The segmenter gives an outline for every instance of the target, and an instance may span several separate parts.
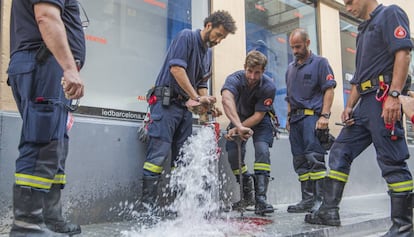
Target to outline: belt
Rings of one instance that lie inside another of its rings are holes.
[[[154,95],[158,97],[161,97],[163,94],[163,88],[165,87],[155,87],[154,90]]]
[[[188,97],[180,94],[176,94],[171,91],[169,91],[169,95],[165,95],[165,90],[170,90],[170,88],[165,86],[159,86],[154,88],[154,95],[158,98],[160,98],[164,96],[169,96],[172,100],[183,101],[187,101],[188,99]]]
[[[357,85],[357,88],[360,93],[361,94],[365,94],[374,91],[376,91],[379,87],[381,81],[385,82],[386,84],[390,84],[392,79],[393,78],[389,75],[379,75],[378,77],[372,78],[364,81]]]
[[[294,109],[292,110],[290,115],[305,115],[309,116],[317,114],[319,114],[314,111],[315,110],[309,109]]]

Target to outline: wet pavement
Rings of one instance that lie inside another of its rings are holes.
[[[346,198],[342,201],[340,211],[342,227],[332,227],[308,224],[303,221],[305,214],[301,213],[295,214],[285,212],[288,205],[276,205],[277,210],[273,214],[260,218],[251,211],[244,212],[245,219],[241,219],[239,212],[222,213],[222,217],[230,222],[237,222],[240,227],[238,232],[214,234],[202,233],[185,233],[191,231],[191,226],[182,228],[180,236],[193,236],[208,237],[213,236],[236,237],[249,237],[254,236],[258,237],[277,236],[283,237],[287,236],[300,237],[357,237],[361,236],[370,237],[377,237],[386,232],[391,223],[389,219],[389,196],[385,195],[374,195]],[[139,225],[137,222],[120,222],[118,223],[108,223],[88,225],[82,226],[83,233],[78,237],[101,237],[105,236],[112,237],[145,237],[154,235],[143,234],[136,230]],[[168,229],[161,236],[179,236],[175,234],[169,234]],[[4,237],[8,236],[3,229],[0,237]],[[248,222],[249,219],[254,221]],[[152,231],[145,231],[149,233]]]

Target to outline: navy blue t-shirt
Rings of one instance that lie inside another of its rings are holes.
[[[256,111],[261,112],[267,112],[271,110],[276,91],[275,85],[272,79],[266,75],[263,75],[260,81],[256,86],[251,89],[249,89],[245,75],[244,69],[239,71],[235,72],[227,77],[225,83],[220,91],[228,90],[234,95],[238,114],[242,122],[243,121],[253,115]]]
[[[291,110],[298,109],[311,109],[319,113],[322,111],[324,92],[329,88],[336,87],[336,82],[334,79],[333,71],[326,58],[315,55],[312,52],[310,56],[303,64],[298,64],[296,60],[290,63],[285,76],[287,88],[287,94],[286,101],[290,104]]]
[[[42,2],[54,4],[61,9],[62,19],[66,29],[66,32],[70,48],[74,57],[84,62],[85,58],[85,38],[80,18],[79,6],[78,5],[77,0],[18,0],[12,1],[10,33],[10,52],[12,56],[16,51],[38,49],[43,41],[35,19],[34,10],[34,5]]]
[[[211,69],[212,59],[211,50],[205,46],[201,38],[200,30],[192,31],[188,29],[184,29],[178,33],[172,42],[169,48],[164,62],[156,81],[156,86],[168,86],[174,88],[174,93],[188,97],[178,84],[173,76],[170,72],[170,68],[173,66],[179,66],[185,69],[188,77],[193,87],[197,89],[203,88],[207,88],[207,82],[211,75]]]
[[[356,54],[356,71],[351,82],[353,84],[358,84],[372,78],[375,78],[382,74],[392,74],[394,63],[394,55],[398,50],[405,49],[412,49],[413,45],[410,38],[409,21],[407,16],[401,8],[395,5],[392,5],[387,7],[380,4],[370,15],[372,18],[361,23],[358,28],[359,33],[358,34],[356,43],[357,47]]]

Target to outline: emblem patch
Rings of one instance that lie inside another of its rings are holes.
[[[335,77],[331,74],[329,74],[326,76],[326,80],[333,80],[334,78]]]
[[[398,26],[394,31],[394,36],[398,39],[402,39],[406,37],[407,36],[407,32],[402,26]]]
[[[269,98],[265,100],[264,103],[265,106],[270,106],[273,102],[274,101],[270,98]]]

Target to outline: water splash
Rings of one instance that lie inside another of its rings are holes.
[[[230,218],[230,214],[219,214],[220,207],[223,205],[219,197],[219,192],[221,183],[219,178],[218,163],[219,156],[217,142],[215,137],[214,130],[209,127],[202,127],[192,136],[187,141],[182,148],[177,168],[171,171],[169,187],[170,193],[164,194],[176,196],[172,204],[165,208],[171,211],[176,211],[178,215],[174,220],[167,220],[159,222],[149,227],[139,224],[129,231],[122,231],[121,234],[126,237],[157,237],[161,236],[178,237],[190,237],[198,236],[202,237],[255,236],[260,236],[260,232],[263,231],[262,227],[249,223],[240,222]]]

